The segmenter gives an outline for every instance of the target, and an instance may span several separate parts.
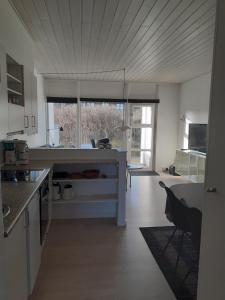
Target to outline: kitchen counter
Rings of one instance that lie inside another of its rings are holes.
[[[9,215],[3,219],[4,227],[4,235],[8,237],[8,235],[16,223],[34,195],[52,168],[46,163],[44,167],[44,172],[40,176],[36,182],[30,182],[32,183],[26,182],[2,182],[2,202],[10,207],[11,211]],[[35,167],[32,163],[25,166],[16,166],[18,167],[13,166],[13,169],[28,169],[37,168],[37,164]],[[42,168],[40,164],[39,163],[39,168]],[[8,169],[8,165],[4,168]]]
[[[5,235],[8,235],[29,203],[48,173],[55,167],[61,169],[61,164],[65,164],[67,169],[69,164],[86,164],[86,168],[90,168],[89,164],[99,165],[104,169],[108,170],[110,167],[114,171],[118,172],[118,178],[108,181],[103,186],[101,180],[92,182],[92,186],[94,197],[90,197],[90,191],[83,193],[79,193],[82,197],[78,199],[72,199],[73,211],[68,203],[60,201],[52,207],[52,215],[56,218],[67,218],[86,217],[87,214],[90,217],[116,217],[118,226],[125,226],[126,222],[125,218],[126,172],[126,152],[113,149],[109,150],[91,149],[30,149],[30,163],[25,165],[2,166],[6,170],[24,170],[28,169],[32,170],[45,169],[45,174],[39,178],[37,182],[20,182],[16,183],[10,182],[2,182],[2,195],[3,203],[11,207],[11,212],[8,216],[4,218],[4,225]],[[81,188],[85,189],[84,180],[82,183],[76,182]],[[103,195],[99,200],[99,194]],[[60,212],[60,216],[58,216],[58,212]],[[85,214],[82,214],[85,209]],[[61,212],[65,213],[64,216]],[[63,205],[64,209],[61,209]],[[84,193],[85,197],[82,196]],[[98,188],[98,193],[96,192]]]

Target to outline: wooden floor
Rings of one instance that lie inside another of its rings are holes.
[[[51,226],[47,242],[43,252],[42,263],[37,282],[31,300],[157,300],[176,300],[152,256],[139,230],[139,226],[158,226],[169,225],[164,215],[165,196],[164,191],[159,188],[158,183],[161,177],[134,176],[132,180],[132,188],[127,191],[127,228],[117,228],[112,220],[82,220],[54,221]],[[172,178],[174,183],[181,180]]]

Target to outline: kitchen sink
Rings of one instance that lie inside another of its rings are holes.
[[[11,211],[10,207],[8,205],[4,204],[3,204],[2,208],[3,218],[7,217],[10,213]]]

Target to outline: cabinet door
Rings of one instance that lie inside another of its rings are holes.
[[[30,136],[32,127],[31,124],[32,106],[32,74],[28,69],[24,67],[24,97],[25,101],[24,114],[24,121],[25,133]]]
[[[32,120],[32,134],[34,134],[38,133],[38,107],[37,90],[37,79],[35,75],[33,75],[32,78],[32,116],[31,114]]]
[[[9,237],[5,239],[6,253],[6,277],[7,283],[6,281],[7,291],[7,300],[26,300],[28,297],[28,282],[27,248],[26,223],[25,213],[23,213],[15,226],[12,231],[9,235]]]
[[[0,73],[1,71],[0,77],[1,75],[0,84],[0,108],[1,106],[0,113],[0,136],[2,137],[6,136],[6,135],[8,131],[8,104],[7,85],[7,76],[5,75],[6,73],[6,55],[5,55],[3,47],[0,45],[0,69],[1,67]]]
[[[28,237],[28,246],[29,268],[29,291],[31,294],[35,283],[39,268],[40,264],[41,256],[40,235],[40,218],[39,193],[36,193],[33,198],[28,207],[29,220]]]

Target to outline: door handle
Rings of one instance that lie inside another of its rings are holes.
[[[209,187],[207,190],[208,193],[216,193],[217,191],[216,187]]]

